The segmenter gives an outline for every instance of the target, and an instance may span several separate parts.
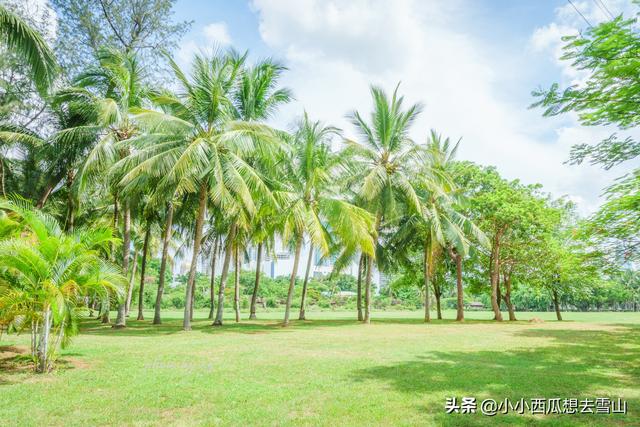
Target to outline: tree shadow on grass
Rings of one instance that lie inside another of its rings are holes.
[[[423,403],[415,405],[415,411],[432,416],[437,425],[463,425],[467,426],[493,424],[516,425],[640,425],[640,399],[636,398],[640,373],[640,362],[638,358],[640,339],[640,326],[618,325],[613,331],[531,329],[515,332],[515,336],[550,339],[549,345],[533,348],[520,348],[508,351],[444,352],[434,351],[412,361],[363,369],[353,374],[356,381],[370,381],[386,383],[394,389],[420,399]],[[597,414],[532,416],[509,413],[489,418],[480,414],[445,414],[444,406],[446,397],[457,397],[459,401],[463,396],[476,397],[479,404],[482,399],[489,398],[499,401],[508,398],[513,402],[521,398],[575,398],[579,399],[603,397],[627,399],[628,414],[603,415]],[[634,390],[635,396],[629,396],[628,389]],[[599,390],[616,390],[605,394]]]

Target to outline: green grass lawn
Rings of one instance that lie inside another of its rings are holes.
[[[27,348],[29,336],[4,336],[0,344],[0,425],[142,425],[370,425],[485,425],[490,422],[505,425],[625,425],[640,425],[640,313],[565,313],[566,322],[555,322],[553,313],[520,313],[521,322],[494,324],[490,312],[469,312],[463,325],[447,320],[421,323],[421,312],[389,312],[375,312],[373,324],[366,326],[354,321],[352,312],[308,312],[308,322],[294,322],[290,328],[279,327],[280,312],[260,313],[261,320],[236,324],[230,318],[223,328],[212,328],[204,312],[197,312],[193,332],[181,332],[181,312],[166,312],[164,326],[152,327],[150,320],[138,322],[129,319],[127,330],[114,330],[92,320],[84,321],[81,333],[63,353],[58,369],[50,375],[34,375],[20,365],[16,351]],[[628,401],[628,415],[497,415],[491,419],[481,415],[445,415],[445,399],[452,396],[502,399],[620,397]],[[547,320],[543,323],[530,323],[525,320],[535,316]],[[454,318],[454,312],[445,312],[446,318]]]

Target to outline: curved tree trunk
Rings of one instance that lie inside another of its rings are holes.
[[[123,258],[122,265],[125,276],[128,275],[130,250],[130,230],[131,222],[130,207],[128,202],[125,202],[125,205],[123,217]],[[118,306],[118,310],[116,322],[113,328],[122,328],[126,327],[126,301],[123,300]]]
[[[299,316],[299,320],[306,320],[305,313],[305,305],[306,299],[307,289],[309,278],[312,262],[313,250],[313,246],[310,241],[310,246],[309,253],[303,285],[301,301]]]
[[[505,292],[503,298],[504,302],[508,309],[509,321],[516,321],[515,310],[512,303],[510,298],[511,296],[512,283],[511,280],[511,273],[503,273],[503,277],[505,285]]]
[[[431,318],[430,317],[430,274],[431,256],[431,252],[428,241],[425,241],[424,245],[423,264],[423,274],[425,294],[425,301],[424,305],[425,309],[424,322],[430,322]]]
[[[138,311],[137,320],[144,320],[143,310],[144,308],[143,299],[144,295],[144,291],[146,267],[146,262],[147,258],[151,227],[150,224],[147,224],[147,228],[145,232],[145,236],[143,246],[142,258],[141,263],[141,274],[139,290],[138,307]]]
[[[365,259],[365,255],[361,253],[359,260],[358,268],[357,285],[357,313],[358,321],[363,321],[362,298],[362,276],[364,267]]]
[[[161,318],[161,305],[165,282],[165,278],[168,255],[168,251],[172,233],[173,211],[173,202],[169,202],[167,209],[167,215],[163,237],[163,245],[159,275],[159,280],[154,311],[154,317],[153,324],[157,325],[162,323]]]
[[[210,291],[210,309],[208,319],[212,321],[214,317],[215,303],[215,278],[216,262],[218,251],[218,247],[219,237],[220,236],[216,235],[212,248],[211,265]]]
[[[201,244],[204,221],[206,213],[207,187],[205,183],[202,183],[199,191],[199,201],[196,221],[193,248],[193,252],[185,294],[185,307],[183,321],[183,330],[187,331],[191,330],[191,322],[193,307],[192,300],[193,302],[192,296],[194,292],[196,271],[198,258]]]
[[[290,282],[288,290],[288,294],[286,303],[284,320],[283,322],[283,326],[288,326],[289,322],[290,312],[293,295],[299,262],[300,254],[302,243],[302,236],[298,236],[296,243],[294,259],[294,263],[290,278]]]
[[[260,242],[257,247],[256,270],[254,285],[250,307],[250,319],[256,319],[256,304],[259,287],[261,274],[261,268],[262,256],[263,244],[264,243]]]
[[[561,314],[560,308],[559,299],[556,289],[552,289],[552,293],[554,306],[558,322],[563,320]]]
[[[75,175],[71,168],[67,173],[67,177],[66,181],[67,187],[67,213],[65,221],[65,231],[72,232],[74,228],[75,212],[75,202],[73,197],[73,193],[72,189]]]
[[[235,251],[235,261],[234,284],[234,299],[235,319],[236,323],[240,322],[240,279],[241,269],[240,250],[238,246],[236,246]]]
[[[216,317],[213,323],[213,326],[219,326],[223,324],[224,296],[229,267],[233,250],[233,242],[236,232],[236,225],[234,222],[231,226],[228,234],[226,240],[225,253],[218,291],[218,301],[216,313]]]

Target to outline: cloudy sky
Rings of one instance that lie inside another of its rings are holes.
[[[354,109],[365,112],[370,110],[369,86],[372,82],[391,90],[398,82],[407,102],[422,102],[424,110],[413,131],[413,138],[424,142],[429,128],[462,141],[459,158],[496,166],[504,176],[528,183],[540,183],[555,196],[567,195],[575,201],[583,215],[592,212],[601,201],[599,195],[605,186],[624,171],[624,167],[607,172],[596,167],[565,165],[571,145],[584,142],[593,143],[610,134],[612,129],[580,127],[572,116],[542,119],[540,110],[529,110],[531,91],[556,81],[567,84],[584,78],[568,65],[559,61],[560,37],[584,29],[588,24],[566,0],[441,0],[437,1],[333,0],[256,0],[245,2],[180,0],[177,4],[176,18],[195,21],[191,31],[184,39],[176,58],[186,66],[194,52],[207,49],[214,44],[232,46],[240,50],[248,49],[252,60],[268,56],[281,60],[289,69],[282,83],[293,90],[296,100],[281,111],[274,124],[286,128],[305,108],[312,117],[342,127],[348,137],[354,133],[344,116]],[[621,0],[572,0],[591,25],[609,18],[607,10],[615,15],[632,11],[629,1]]]

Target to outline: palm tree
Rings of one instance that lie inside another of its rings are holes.
[[[416,177],[415,187],[421,203],[421,213],[406,222],[412,226],[411,232],[412,236],[422,240],[423,252],[423,267],[425,294],[425,323],[430,321],[429,287],[433,286],[435,292],[436,286],[434,278],[437,266],[445,252],[449,252],[456,265],[458,304],[457,320],[463,320],[463,295],[461,265],[462,258],[467,255],[472,238],[484,246],[488,245],[487,238],[473,222],[459,211],[460,198],[457,194],[458,190],[451,175],[451,169],[460,140],[453,147],[448,137],[444,139],[432,130],[424,150],[424,163]],[[440,306],[440,293],[436,291],[438,320],[442,318]]]
[[[332,136],[338,134],[338,129],[311,121],[305,113],[292,139],[292,152],[288,160],[283,163],[285,181],[283,190],[274,192],[283,208],[282,213],[285,240],[291,242],[294,248],[294,263],[290,278],[284,321],[285,326],[289,324],[289,317],[302,244],[305,234],[309,239],[309,245],[317,247],[325,257],[329,254],[332,243],[332,234],[346,245],[359,245],[368,255],[373,255],[373,220],[367,211],[343,200],[337,194],[337,175],[341,170],[343,157],[331,151],[330,142]]]
[[[231,100],[239,72],[246,55],[240,56],[233,50],[211,56],[195,55],[189,79],[171,59],[170,63],[180,86],[180,92],[175,95],[165,94],[154,98],[155,103],[169,107],[172,113],[140,109],[135,120],[148,132],[127,142],[137,151],[125,161],[131,164],[121,182],[124,186],[142,174],[150,174],[159,178],[158,192],[168,188],[175,189],[176,194],[197,193],[198,200],[193,238],[193,252],[186,290],[183,329],[191,329],[192,297],[194,289],[196,268],[201,244],[208,199],[218,215],[234,219],[229,228],[226,241],[230,243],[236,235],[237,221],[244,222],[242,218],[255,212],[254,196],[259,193],[269,198],[270,192],[259,175],[246,160],[256,151],[268,152],[273,138],[271,129],[263,125],[234,120],[234,111]],[[228,271],[230,255],[227,250],[223,272]],[[226,277],[223,273],[220,288],[224,287]],[[221,310],[215,321],[221,323]]]
[[[361,204],[375,214],[375,245],[378,245],[378,235],[384,222],[396,217],[398,201],[407,205],[409,213],[420,213],[420,202],[410,180],[418,160],[419,148],[409,136],[409,130],[422,109],[418,103],[403,109],[403,97],[398,95],[398,86],[394,91],[390,99],[380,87],[372,86],[371,91],[374,103],[369,123],[356,111],[350,115],[351,121],[360,133],[360,141],[347,141],[349,156],[353,157],[358,166],[353,178]],[[372,253],[367,257],[365,281],[365,308],[364,323],[370,323],[371,301],[371,286],[374,257]]]
[[[30,69],[31,77],[39,93],[43,96],[48,92],[54,81],[58,71],[57,65],[54,54],[46,42],[38,32],[32,28],[16,14],[10,11],[4,6],[0,4],[0,43],[19,55]]]
[[[18,329],[31,328],[32,350],[37,372],[50,371],[58,349],[67,345],[71,336],[77,332],[79,308],[88,295],[108,298],[110,293],[117,293],[121,295],[125,280],[116,267],[104,259],[113,238],[109,228],[99,227],[88,229],[79,229],[71,234],[65,234],[55,220],[21,200],[10,201],[3,198],[0,202],[0,209],[7,211],[16,218],[22,230],[20,236],[0,241],[0,276],[0,322],[11,324]]]

